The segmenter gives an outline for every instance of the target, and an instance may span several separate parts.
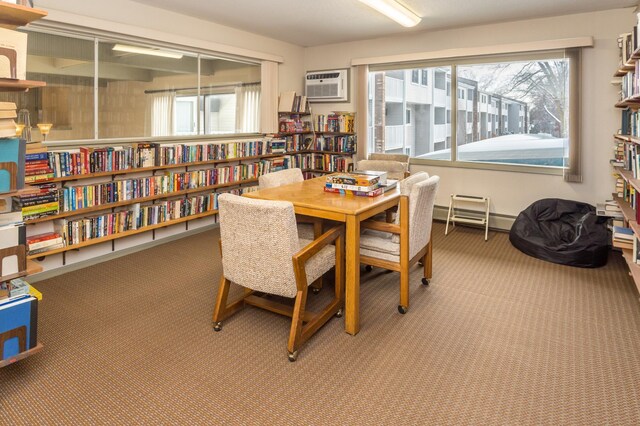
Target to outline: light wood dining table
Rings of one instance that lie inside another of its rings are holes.
[[[399,204],[400,192],[396,187],[376,197],[356,196],[325,192],[324,188],[326,181],[326,177],[318,177],[301,182],[245,193],[244,196],[257,199],[287,201],[292,202],[296,214],[320,218],[345,223],[346,230],[345,245],[346,253],[345,260],[346,264],[345,291],[345,332],[354,335],[358,333],[360,329],[359,307],[360,291],[360,222]]]

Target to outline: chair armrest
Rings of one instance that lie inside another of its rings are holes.
[[[370,229],[385,232],[396,234],[400,234],[400,226],[396,224],[392,223],[382,222],[370,220],[366,220],[368,221],[364,221],[360,224],[361,229]]]
[[[295,263],[296,262],[300,262],[304,263],[323,248],[333,242],[344,233],[343,225],[338,225],[328,230],[319,237],[292,256]]]

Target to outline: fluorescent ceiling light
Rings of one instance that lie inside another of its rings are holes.
[[[168,51],[154,49],[135,46],[126,45],[120,44],[115,44],[112,50],[115,51],[131,53],[163,57],[167,58],[180,59],[184,56],[181,54]]]
[[[405,27],[412,27],[420,23],[421,17],[417,16],[415,13],[393,0],[359,0],[363,3],[383,14]]]

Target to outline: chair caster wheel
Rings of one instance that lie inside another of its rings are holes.
[[[371,272],[373,268],[372,267],[371,265],[366,265],[365,267],[365,271],[367,272]]]
[[[313,287],[312,289],[312,293],[317,295],[317,293],[318,295],[321,289],[319,288],[317,288]]]
[[[343,315],[343,309],[339,309],[336,313],[335,315],[337,318],[341,318]]]
[[[290,362],[295,362],[297,358],[298,354],[298,351],[293,351],[295,352],[289,352],[288,354],[288,358]]]
[[[222,322],[216,322],[214,325],[214,330],[217,332],[221,331],[222,327]]]
[[[424,286],[428,286],[430,283],[430,281],[426,278],[422,278],[422,283]]]
[[[406,314],[408,312],[408,308],[404,306],[400,305],[398,305],[398,309],[399,313],[404,314]]]

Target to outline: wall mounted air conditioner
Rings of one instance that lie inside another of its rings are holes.
[[[309,102],[343,102],[348,101],[349,92],[348,83],[348,69],[341,69],[339,70],[315,71],[308,71],[305,76],[305,93]]]

